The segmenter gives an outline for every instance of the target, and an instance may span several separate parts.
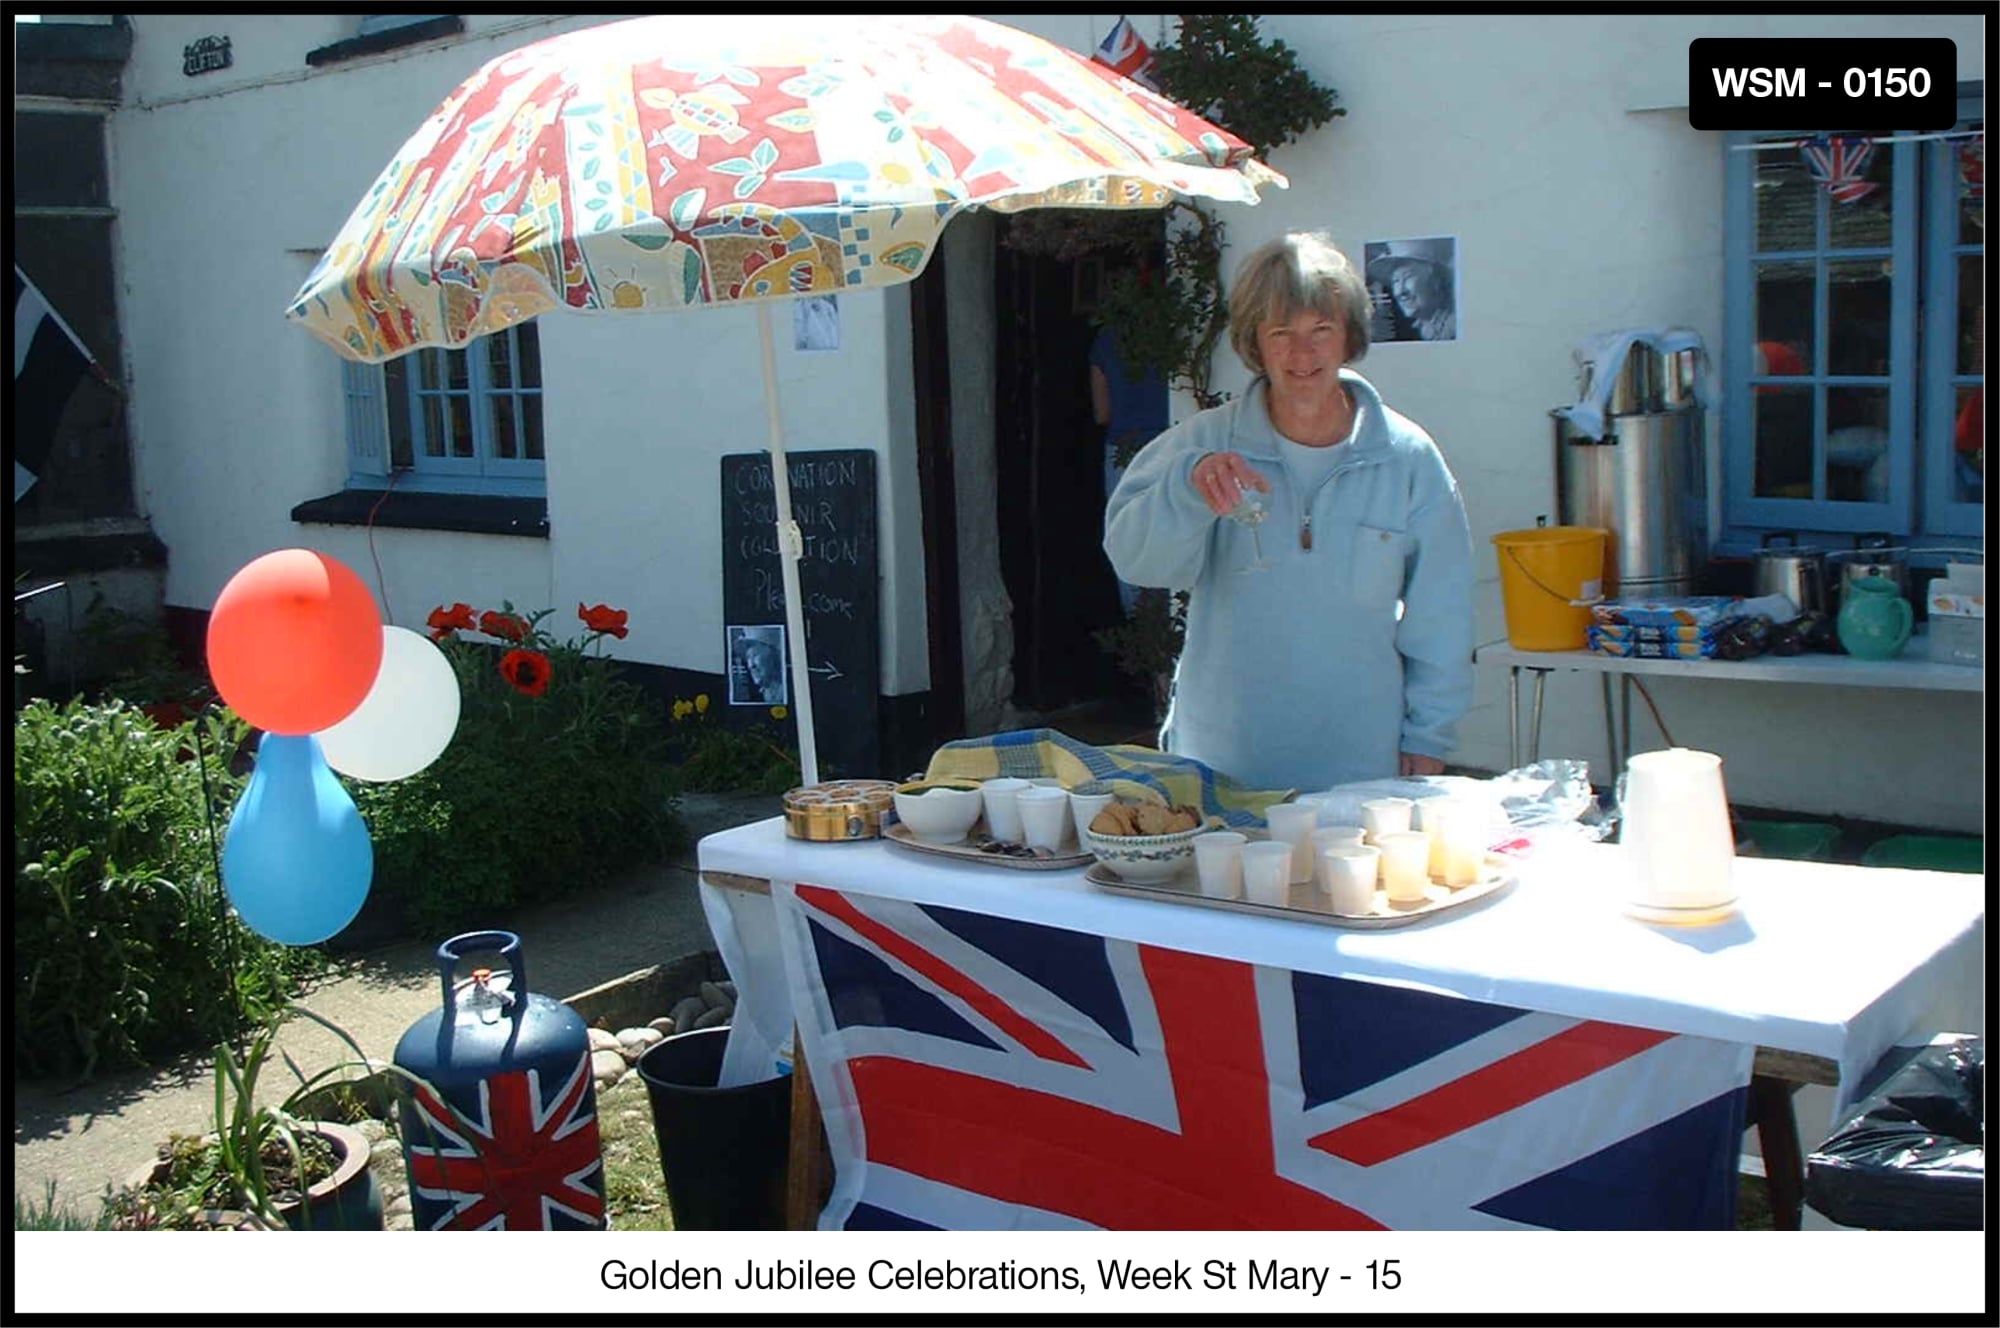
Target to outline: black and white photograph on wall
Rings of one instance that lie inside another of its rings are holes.
[[[794,350],[802,352],[831,352],[840,349],[840,318],[836,295],[815,295],[792,301],[794,341]]]
[[[730,625],[726,627],[729,668],[728,698],[731,705],[769,706],[789,703],[784,625],[779,624],[764,625]]]
[[[1365,242],[1364,267],[1372,307],[1371,342],[1440,342],[1460,339],[1458,239],[1454,236]]]

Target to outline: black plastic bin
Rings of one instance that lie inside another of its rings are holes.
[[[1963,1034],[1914,1051],[1899,1050],[1879,1068],[1889,1070],[1876,1089],[1855,1103],[1845,1121],[1807,1158],[1805,1203],[1829,1219],[1844,1226],[1878,1229],[1964,1230],[1983,1226],[1983,1039]]]
[[[782,1229],[785,1224],[785,1201],[791,1110],[791,1082],[789,1074],[728,1089],[717,1087],[729,1030],[721,1026],[670,1036],[647,1051],[636,1065],[647,1091],[676,1230]]]

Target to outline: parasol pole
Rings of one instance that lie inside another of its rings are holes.
[[[793,517],[776,377],[774,339],[769,301],[759,301],[756,306],[761,344],[764,389],[775,500],[775,526],[785,606],[793,708],[797,726],[803,784],[810,785],[819,782],[811,696],[811,685],[798,562],[803,553],[803,537]]]

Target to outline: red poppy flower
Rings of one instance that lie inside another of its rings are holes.
[[[429,638],[436,643],[442,643],[446,641],[455,639],[455,632],[449,629],[434,629],[429,632]]]
[[[448,609],[442,606],[433,609],[428,618],[427,623],[434,635],[459,630],[474,630],[476,625],[472,606],[464,603],[455,603]]]
[[[546,655],[536,651],[517,649],[508,652],[500,661],[499,670],[503,678],[518,691],[532,697],[539,697],[545,692],[552,675],[552,667]]]
[[[578,616],[590,631],[608,634],[623,640],[628,634],[627,621],[629,616],[627,611],[611,608],[603,603],[587,608],[580,602],[578,608]]]
[[[526,638],[529,624],[517,617],[488,610],[480,615],[477,629],[486,635],[512,642],[519,642]]]

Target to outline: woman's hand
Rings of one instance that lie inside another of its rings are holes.
[[[1440,775],[1444,773],[1446,763],[1442,759],[1415,753],[1404,752],[1399,754],[1399,775],[1406,777]]]
[[[1191,473],[1192,484],[1198,494],[1217,516],[1227,516],[1237,505],[1244,490],[1270,491],[1271,486],[1241,454],[1231,451],[1208,453],[1196,463]]]

